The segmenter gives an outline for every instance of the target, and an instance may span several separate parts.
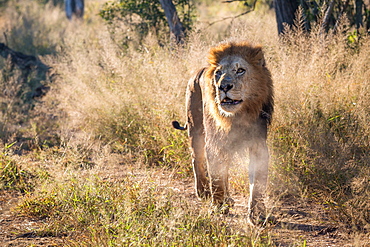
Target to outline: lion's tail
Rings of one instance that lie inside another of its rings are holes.
[[[187,128],[187,124],[183,125],[185,126],[183,128],[178,121],[173,121],[172,124],[175,129],[182,130],[186,130]]]

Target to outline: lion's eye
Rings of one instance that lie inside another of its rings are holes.
[[[217,70],[215,73],[215,75],[219,76],[223,75],[222,74],[221,70]]]
[[[241,75],[245,73],[245,69],[241,68],[238,68],[236,72],[236,74]]]

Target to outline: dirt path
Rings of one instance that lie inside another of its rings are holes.
[[[46,222],[42,220],[19,216],[13,209],[16,207],[18,201],[21,197],[21,195],[16,193],[9,193],[5,191],[0,191],[0,245],[5,247],[10,246],[63,246],[66,238],[60,237],[40,236],[36,235],[35,230],[40,229]]]
[[[330,223],[326,215],[323,207],[310,203],[284,202],[284,203],[274,210],[277,221],[276,224],[268,226],[260,231],[268,231],[273,241],[276,246],[293,246],[332,247],[336,246],[340,247],[347,246],[366,246],[366,240],[369,244],[369,239],[357,240],[357,244],[353,244],[354,240],[349,238],[348,231]],[[0,246],[63,246],[68,245],[68,241],[71,237],[66,235],[57,237],[47,236],[40,236],[35,234],[36,230],[42,228],[43,225],[47,223],[45,220],[38,220],[20,216],[13,209],[21,196],[16,193],[11,193],[2,191],[0,194]],[[172,173],[161,170],[157,170],[151,175],[156,177],[158,182],[158,186],[170,188],[179,192],[184,197],[199,205],[200,203],[196,198],[191,179],[175,179]],[[231,210],[229,215],[225,216],[230,224],[241,224],[240,222],[244,221],[246,208],[245,199],[240,196],[234,195],[236,204]],[[104,179],[115,179],[123,175],[122,168],[105,169],[98,172],[99,176],[103,176]]]

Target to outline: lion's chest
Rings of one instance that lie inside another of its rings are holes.
[[[236,123],[232,123],[230,130],[223,130],[218,128],[214,125],[208,125],[208,129],[206,126],[205,132],[206,144],[214,146],[219,150],[226,150],[229,152],[236,152],[240,150],[244,151],[250,147],[261,138],[266,137],[267,126],[264,124],[259,122],[258,118],[255,123],[247,123],[243,122],[242,124]]]

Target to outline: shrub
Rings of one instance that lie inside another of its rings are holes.
[[[120,44],[126,47],[133,44],[139,45],[148,34],[154,35],[160,43],[168,39],[169,33],[169,29],[167,21],[159,0],[153,1],[146,0],[140,1],[133,0],[127,1],[118,0],[120,1],[112,1],[105,3],[99,13],[102,18],[108,23],[112,37]],[[189,0],[178,0],[174,2],[181,22],[186,31],[190,31],[191,29],[194,16],[193,15],[194,7]]]

